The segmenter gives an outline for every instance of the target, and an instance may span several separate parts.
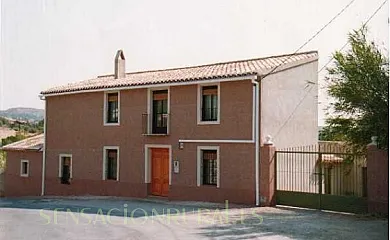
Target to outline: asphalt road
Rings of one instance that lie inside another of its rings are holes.
[[[53,239],[64,240],[76,239],[99,240],[118,239],[122,240],[129,239],[371,239],[388,239],[388,220],[362,216],[328,213],[318,211],[286,208],[251,208],[240,206],[226,205],[190,202],[169,202],[158,200],[127,200],[112,198],[57,199],[0,199],[0,239]]]

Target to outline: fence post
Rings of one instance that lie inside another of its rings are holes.
[[[322,190],[322,178],[323,180],[322,171],[322,153],[319,153],[319,162],[318,160],[319,164],[318,177],[319,191],[318,189],[319,193],[319,204],[318,208],[321,209],[322,209],[321,204],[322,206],[321,200],[323,188]]]

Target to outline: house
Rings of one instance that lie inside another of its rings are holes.
[[[41,188],[32,195],[103,195],[145,198],[151,195],[165,197],[171,200],[185,200],[223,202],[227,200],[231,202],[258,205],[260,201],[260,147],[264,144],[266,136],[271,135],[275,146],[283,148],[293,146],[309,145],[317,142],[317,80],[318,57],[317,52],[308,52],[172,69],[125,73],[125,55],[120,49],[115,56],[114,74],[102,76],[92,79],[53,88],[41,92],[41,97],[45,102],[45,142],[42,154],[42,163],[35,163],[43,168]],[[8,160],[9,164],[19,165],[18,161]]]
[[[4,195],[8,197],[23,196],[41,196],[42,178],[42,162],[43,154],[44,134],[40,134],[5,146],[1,149],[6,151],[6,170],[3,177]]]

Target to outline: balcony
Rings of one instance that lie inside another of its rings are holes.
[[[165,113],[160,113],[148,114],[144,113],[146,114],[142,114],[142,134],[148,136],[164,136],[169,135],[169,121],[170,117],[169,114]]]

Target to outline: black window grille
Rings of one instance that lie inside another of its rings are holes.
[[[203,150],[202,153],[202,165],[203,165],[202,169],[202,173],[203,185],[217,185],[217,167],[218,169],[217,162],[217,151],[215,150]]]

